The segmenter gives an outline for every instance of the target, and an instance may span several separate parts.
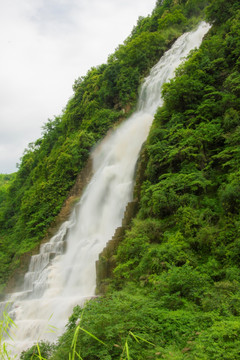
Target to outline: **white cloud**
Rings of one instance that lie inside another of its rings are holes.
[[[129,35],[139,16],[145,16],[151,12],[155,4],[155,0],[49,0],[13,0],[0,3],[0,43],[1,47],[0,70],[0,173],[6,173],[15,171],[15,167],[28,143],[34,141],[41,136],[41,127],[48,119],[60,114],[72,93],[72,84],[77,77],[84,75],[91,67],[106,62],[109,54]]]

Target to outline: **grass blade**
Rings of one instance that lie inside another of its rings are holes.
[[[140,340],[149,344],[153,346],[154,346],[156,345],[143,338],[134,334],[130,331],[129,333],[139,344],[139,340]]]
[[[106,344],[95,336],[83,328],[80,327],[78,328],[87,334],[91,337],[95,339],[97,341],[106,346]]]

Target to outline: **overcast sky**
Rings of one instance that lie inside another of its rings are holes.
[[[14,0],[8,1],[0,0],[0,42],[1,46],[0,59],[0,173],[10,173],[16,171],[16,163],[19,162],[25,148],[41,136],[42,127],[48,118],[52,119],[56,115],[60,115],[68,100],[73,95],[72,86],[75,79],[85,74],[92,67],[106,62],[109,54],[113,53],[115,49],[129,35],[139,16],[146,16],[151,13],[157,0]]]

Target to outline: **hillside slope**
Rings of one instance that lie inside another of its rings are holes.
[[[122,357],[133,359],[240,359],[240,321],[239,216],[240,209],[239,156],[240,75],[239,71],[240,13],[240,2],[213,0],[206,11],[208,21],[214,24],[199,50],[192,53],[188,61],[178,70],[177,77],[164,87],[164,105],[156,115],[145,149],[148,160],[143,184],[141,190],[140,209],[116,254],[117,265],[105,296],[89,302],[83,311],[77,307],[69,321],[66,333],[60,339],[51,359],[58,360],[67,358],[77,321],[81,315],[81,326],[105,342],[105,346],[85,333],[80,334],[77,345],[83,359],[118,359]]]
[[[110,55],[107,63],[90,70],[85,77],[77,79],[73,87],[74,93],[62,114],[47,122],[43,128],[43,136],[25,150],[17,173],[4,199],[4,205],[1,209],[0,216],[0,287],[4,289],[6,282],[20,263],[21,255],[35,248],[44,237],[48,228],[58,214],[69,191],[76,180],[77,175],[85,164],[92,148],[106,133],[109,129],[123,119],[136,102],[138,86],[151,67],[178,36],[192,26],[203,16],[202,12],[205,2],[192,0],[184,6],[181,1],[158,1],[151,16],[139,19],[138,23],[125,43],[117,48],[114,54]]]
[[[239,160],[240,104],[240,5],[238,1],[210,0],[206,9],[206,18],[213,25],[199,50],[193,52],[186,63],[178,69],[176,78],[163,88],[164,105],[158,110],[145,147],[146,169],[141,189],[138,213],[115,255],[116,263],[113,276],[107,280],[109,284],[106,294],[88,302],[84,309],[75,308],[64,333],[55,346],[41,343],[42,355],[51,360],[68,360],[75,330],[79,322],[85,331],[80,332],[76,342],[77,350],[81,352],[81,357],[88,360],[135,359],[172,359],[232,360],[240,358],[240,270],[239,266],[240,240],[239,214],[240,210]],[[129,106],[134,107],[139,82],[175,38],[198,22],[203,16],[203,10],[207,2],[196,0],[168,0],[158,1],[152,15],[145,19],[140,19],[129,38],[109,59],[108,64],[90,70],[85,78],[77,80],[74,86],[75,94],[68,104],[63,115],[46,124],[43,137],[27,150],[4,203],[4,209],[1,213],[1,281],[3,286],[11,271],[17,264],[20,254],[34,247],[42,238],[47,228],[58,212],[80,169],[86,161],[91,147],[105,134],[109,127],[121,120]],[[22,354],[21,360],[29,360],[34,349]],[[105,343],[98,342],[90,333]]]

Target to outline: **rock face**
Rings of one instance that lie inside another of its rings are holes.
[[[73,208],[76,203],[80,198],[85,188],[90,181],[92,176],[92,160],[91,156],[90,156],[85,166],[78,175],[76,179],[76,181],[74,185],[70,191],[64,203],[60,212],[48,230],[46,235],[42,242],[42,243],[47,242],[49,241],[51,237],[55,235],[62,223],[68,219]]]
[[[119,243],[123,240],[126,231],[129,227],[132,218],[136,215],[138,207],[138,203],[135,199],[134,201],[128,203],[125,212],[122,224],[122,226],[117,228],[114,235],[111,240],[109,240],[106,246],[103,250],[101,254],[99,255],[99,259],[96,263],[96,295],[105,293],[107,289],[110,278],[112,277],[113,271],[116,265],[115,257]]]
[[[136,166],[135,177],[135,182],[133,194],[133,201],[129,202],[126,208],[122,222],[122,226],[116,229],[115,233],[111,240],[109,240],[106,246],[100,254],[99,259],[96,263],[96,295],[103,294],[107,291],[108,285],[110,281],[113,274],[113,271],[116,265],[116,257],[117,249],[119,244],[124,238],[126,230],[130,228],[131,222],[136,215],[138,211],[139,205],[139,200],[142,182],[144,181],[144,175],[147,162],[147,154],[144,146],[141,152]]]

